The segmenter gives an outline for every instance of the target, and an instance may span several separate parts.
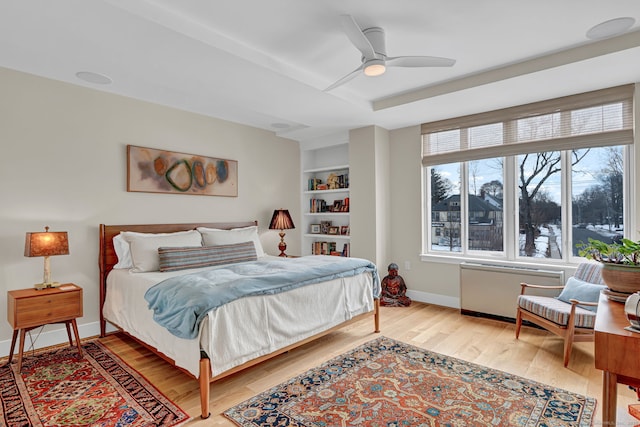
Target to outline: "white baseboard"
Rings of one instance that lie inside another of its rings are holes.
[[[25,337],[25,345],[24,351],[35,349],[39,349],[47,347],[66,343],[68,340],[66,328],[56,329],[52,326],[45,326],[42,328],[35,328],[28,332]],[[94,322],[90,323],[78,325],[79,334],[81,339],[85,338],[98,336],[100,332],[99,322]],[[0,357],[5,357],[9,354],[11,343],[11,339],[0,341]],[[14,359],[19,352],[19,336],[14,348]],[[117,330],[107,323],[107,333]]]
[[[406,295],[410,298],[415,301],[431,304],[453,308],[460,309],[460,298],[425,292],[408,290]]]

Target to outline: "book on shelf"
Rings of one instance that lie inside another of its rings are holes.
[[[336,247],[336,242],[321,241],[317,241],[312,243],[312,255],[333,255],[334,253],[338,253]]]
[[[309,210],[310,213],[316,213],[327,212],[328,208],[325,200],[321,199],[312,198],[309,202],[310,203]]]
[[[334,200],[333,203],[329,204],[323,199],[311,198],[313,199],[309,199],[309,213],[336,212],[342,212],[349,213],[349,197],[341,200]]]
[[[338,178],[339,187],[342,188],[349,188],[349,184],[348,173],[344,173],[346,174],[339,175]]]
[[[350,244],[348,243],[344,243],[342,251],[342,256],[346,257],[350,257]]]
[[[309,178],[308,181],[307,190],[312,191],[320,190],[341,189],[349,188],[349,183],[348,174],[341,174],[343,175],[338,175],[331,179],[331,183],[328,182],[324,183],[321,179],[317,178]]]
[[[317,178],[310,178],[308,181],[308,189],[309,191],[313,191],[318,189],[317,186],[322,183],[322,180]]]

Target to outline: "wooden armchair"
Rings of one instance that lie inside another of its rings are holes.
[[[564,366],[567,367],[570,357],[573,343],[594,341],[594,328],[596,312],[600,291],[606,288],[600,274],[601,264],[588,262],[579,265],[573,277],[568,280],[564,286],[544,286],[532,284],[521,283],[521,292],[517,301],[516,340],[519,336],[523,319],[533,323],[564,339]],[[526,294],[527,289],[563,290],[558,297],[539,296]],[[579,296],[579,299],[571,296]]]

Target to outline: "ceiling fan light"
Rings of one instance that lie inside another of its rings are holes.
[[[384,74],[386,70],[386,68],[383,62],[381,61],[371,61],[371,63],[367,65],[364,69],[364,74],[371,77],[378,76]]]

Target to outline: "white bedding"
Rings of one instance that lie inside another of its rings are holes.
[[[198,269],[162,273],[158,272],[135,273],[125,269],[120,269],[109,272],[103,314],[105,319],[174,360],[176,364],[198,377],[201,348],[209,355],[214,376],[248,361],[275,351],[338,325],[360,314],[373,310],[373,281],[370,273],[304,286],[279,294],[247,297],[234,301],[208,313],[206,320],[201,323],[199,339],[188,340],[176,337],[154,321],[152,311],[148,309],[144,294],[149,287],[169,277],[191,273]]]

